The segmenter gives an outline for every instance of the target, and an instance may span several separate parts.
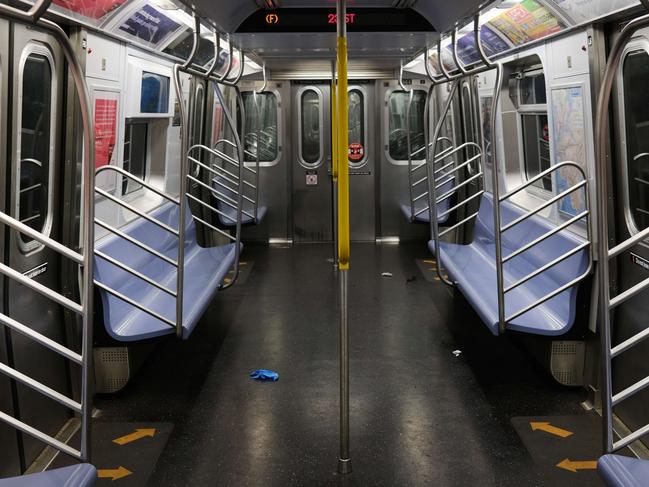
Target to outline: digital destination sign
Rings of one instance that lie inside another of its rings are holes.
[[[265,33],[336,32],[337,16],[334,9],[327,8],[280,8],[273,10],[257,10],[240,25],[236,33]],[[436,30],[423,16],[411,9],[381,8],[354,8],[347,11],[345,21],[349,32],[432,32]]]

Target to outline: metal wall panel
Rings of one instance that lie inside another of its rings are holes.
[[[21,67],[25,49],[31,49],[35,46],[50,53],[52,65],[52,76],[56,83],[52,90],[52,121],[51,129],[54,133],[50,162],[55,171],[49,187],[52,193],[51,212],[52,216],[50,237],[60,239],[61,209],[65,207],[60,196],[60,142],[62,135],[62,105],[64,82],[64,61],[58,45],[53,37],[34,28],[21,25],[14,25],[13,59],[12,134],[12,160],[10,174],[11,209],[15,208],[17,193],[16,183],[19,179],[17,171],[19,154],[15,146],[19,136],[18,115],[22,101],[17,95],[22,82]],[[57,304],[11,281],[7,285],[9,316],[62,344],[65,340],[62,310]],[[20,371],[62,393],[70,395],[67,364],[63,358],[23,337],[13,333],[12,340],[15,367]],[[60,291],[59,273],[60,259],[56,253],[40,246],[25,251],[21,246],[18,235],[13,231],[7,241],[9,265],[20,272],[26,273],[45,264],[45,271],[33,279],[51,288]],[[69,411],[28,388],[18,385],[19,414],[22,420],[51,435],[55,435],[70,417]],[[25,436],[25,458],[28,466],[43,448],[41,443]]]
[[[294,84],[292,88],[292,96],[294,103],[292,112],[293,128],[291,132],[293,137],[291,162],[292,184],[292,214],[293,238],[294,242],[328,242],[333,240],[332,207],[332,184],[330,175],[331,163],[331,148],[330,89],[329,84],[319,83],[304,85]],[[319,162],[312,167],[305,167],[301,155],[300,130],[302,110],[300,99],[306,92],[319,94],[321,110],[321,144]]]
[[[0,19],[0,153],[0,188],[6,188],[7,167],[6,163],[8,127],[8,98],[10,79],[9,44],[10,29],[8,21]],[[0,477],[6,477],[20,474],[20,464],[16,431],[3,423],[0,423]],[[0,375],[0,410],[13,415],[13,395],[11,389],[10,382],[4,375]],[[8,364],[7,343],[8,333],[6,329],[0,325],[0,362]],[[0,279],[0,310],[6,314],[7,310],[7,304],[5,292],[6,279]],[[4,225],[0,225],[0,257],[5,261],[5,241],[6,233]],[[0,201],[0,209],[6,212],[6,198],[2,197]]]

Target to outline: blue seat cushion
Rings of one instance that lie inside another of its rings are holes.
[[[218,203],[218,208],[220,212],[225,214],[218,214],[220,224],[224,227],[235,227],[236,225],[237,213],[235,209],[223,203]],[[257,218],[256,220],[250,216],[242,213],[241,218],[241,224],[244,225],[261,224],[267,212],[267,207],[263,206],[257,207]],[[246,211],[252,215],[254,215],[254,208],[252,204],[244,204],[243,207]]]
[[[0,479],[0,487],[90,487],[95,485],[97,478],[97,472],[94,466],[87,464],[81,464],[57,469],[39,473],[4,479]]]
[[[486,192],[481,199],[479,213],[475,225],[473,242],[467,246],[445,242],[440,243],[440,263],[493,334],[498,334],[498,311],[495,254],[495,239],[493,229],[493,197]],[[510,316],[584,273],[588,266],[588,253],[583,250],[505,294],[505,316]],[[551,336],[562,335],[571,329],[575,319],[578,286],[573,286],[558,295],[507,323],[508,329],[535,334]],[[505,287],[513,284],[534,271],[583,243],[582,239],[568,231],[563,231],[552,236],[506,263],[503,274]],[[552,223],[540,217],[535,216],[517,225],[503,233],[502,244],[503,257],[554,228]],[[505,225],[523,214],[525,210],[506,202],[501,207],[501,224]],[[435,242],[429,241],[429,249],[435,254]]]
[[[211,301],[235,260],[236,252],[235,244],[206,248],[200,247],[196,241],[195,225],[191,213],[187,211],[185,224],[185,253],[182,339],[188,338],[203,313]],[[109,335],[120,341],[136,341],[176,333],[173,327],[111,294],[98,288],[102,300],[104,324]],[[95,280],[116,290],[170,320],[175,321],[176,300],[173,296],[130,274],[95,254]],[[177,287],[177,273],[175,267],[116,235],[110,234],[96,243],[96,249],[130,267],[174,292]],[[123,232],[156,250],[170,259],[177,260],[177,237],[142,218],[138,218],[121,228]],[[175,229],[178,228],[178,206],[172,203],[166,203],[149,215]]]
[[[649,461],[618,455],[609,454],[601,457],[598,462],[597,467],[598,473],[608,487],[645,487],[649,485]]]
[[[236,227],[237,213],[235,208],[223,201],[223,198],[212,195],[213,200],[215,200],[216,206],[220,213],[218,217],[220,225],[225,228]],[[267,212],[267,207],[260,205],[257,209],[256,219],[249,215],[255,215],[254,210],[254,204],[247,200],[243,199],[241,221],[242,225],[260,224],[263,220]],[[212,181],[213,188],[221,194],[233,201],[237,201],[237,194],[232,188],[233,184],[221,177],[215,177]],[[248,215],[243,213],[244,210]]]
[[[430,212],[427,198],[423,198],[416,201],[414,207],[414,218],[410,203],[405,203],[401,205],[401,210],[406,219],[410,222],[415,223],[430,223]],[[445,224],[449,218],[449,213],[440,217],[438,216],[449,210],[450,206],[451,206],[452,196],[443,200],[437,205],[438,217],[438,224],[441,225]],[[453,188],[453,182],[450,181],[443,184],[436,192],[438,198],[449,191]]]

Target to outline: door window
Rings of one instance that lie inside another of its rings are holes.
[[[126,125],[124,147],[123,168],[134,176],[143,180],[146,178],[147,170],[148,127],[147,122],[137,122],[129,121]],[[122,194],[125,195],[134,192],[142,187],[140,184],[125,177],[122,184]]]
[[[550,144],[545,77],[542,67],[536,66],[513,74],[510,80],[510,87],[514,88],[509,92],[518,109],[520,124],[520,132],[519,139],[521,143],[522,157],[522,166],[524,177],[528,180],[537,176],[551,167]],[[552,176],[548,175],[540,180],[536,181],[533,186],[547,192],[551,192],[553,188]]]
[[[31,53],[26,58],[21,72],[20,99],[20,118],[18,174],[18,195],[16,199],[18,220],[39,232],[47,233],[51,201],[50,195],[51,187],[51,165],[53,138],[51,122],[53,110],[53,78],[52,65],[49,56],[38,53]],[[33,241],[20,233],[20,240],[27,245]]]
[[[350,167],[358,167],[363,166],[367,159],[365,133],[365,98],[363,92],[359,89],[354,88],[349,91],[348,96],[348,138],[349,148],[348,159]]]
[[[300,95],[300,108],[301,112],[300,121],[300,149],[299,153],[302,164],[308,167],[317,167],[322,160],[323,145],[322,132],[323,120],[321,95],[315,89],[307,89]]]
[[[409,92],[397,90],[390,95],[388,102],[388,128],[389,132],[388,153],[390,158],[394,161],[408,161],[406,126],[406,116],[409,97]],[[424,131],[424,125],[426,92],[422,90],[414,90],[410,113],[411,149],[414,155],[413,160],[425,160],[425,153],[423,150],[425,142]]]
[[[626,138],[626,152],[628,204],[633,223],[638,231],[649,227],[649,92],[646,87],[649,79],[649,54],[644,50],[635,50],[626,55],[623,66],[624,109],[625,113],[624,119]]]
[[[249,91],[242,94],[245,110],[245,162],[256,162],[256,152],[258,145],[260,150],[259,157],[259,162],[274,162],[278,157],[278,107],[277,98],[275,94],[271,92],[256,93]],[[259,133],[260,143],[257,143],[257,108],[254,103],[258,103],[259,109],[260,129]]]

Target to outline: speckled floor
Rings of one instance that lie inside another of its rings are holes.
[[[222,486],[430,486],[500,486],[553,485],[531,458],[510,422],[513,416],[584,414],[579,404],[587,396],[584,390],[564,388],[554,383],[540,366],[508,337],[494,338],[461,299],[455,299],[441,283],[426,283],[414,260],[428,257],[425,246],[354,244],[350,276],[351,448],[354,472],[345,478],[335,474],[338,444],[338,345],[337,276],[329,260],[332,245],[305,245],[288,248],[247,247],[245,258],[255,263],[247,282],[220,294],[189,341],[164,340],[123,392],[96,398],[100,421],[173,422],[175,428],[151,478],[151,486],[217,485]],[[259,368],[274,369],[281,375],[278,383],[262,384],[248,380],[249,371]],[[392,272],[393,278],[381,278],[381,272]],[[458,358],[452,354],[455,349],[464,351]]]

